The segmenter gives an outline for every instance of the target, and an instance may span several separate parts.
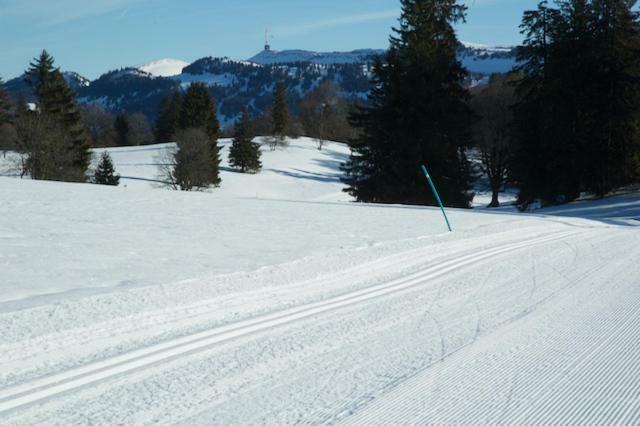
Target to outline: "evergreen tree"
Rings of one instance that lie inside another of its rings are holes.
[[[38,99],[38,111],[50,117],[52,121],[58,124],[66,140],[66,150],[70,158],[70,169],[63,173],[65,180],[86,181],[86,172],[91,161],[90,140],[83,125],[81,112],[75,99],[75,94],[66,82],[60,70],[53,67],[54,59],[44,50],[40,56],[31,63],[29,68],[26,72],[27,80],[33,87]]]
[[[194,128],[204,128],[212,141],[217,141],[220,131],[220,126],[217,118],[215,102],[211,96],[208,87],[203,83],[194,83],[189,86],[186,92],[183,99],[180,111],[179,126],[180,129]]]
[[[598,195],[602,196],[616,188],[638,180],[638,159],[640,151],[640,14],[635,6],[636,1],[626,0],[593,0],[593,11],[591,15],[595,21],[593,25],[595,42],[595,70],[594,77],[590,82],[593,87],[589,99],[592,113],[589,117],[597,117],[589,128],[590,142],[588,150],[590,161],[585,168],[590,171],[585,175],[585,189]]]
[[[175,189],[180,189],[184,191],[200,190],[219,183],[219,179],[213,168],[217,166],[210,160],[211,154],[211,146],[210,137],[202,127],[192,127],[178,131],[176,138],[177,149],[173,155],[173,168],[168,171],[168,180]]]
[[[361,107],[351,117],[352,124],[361,130],[360,136],[351,143],[352,155],[345,166],[347,191],[362,202],[402,203],[436,205],[436,201],[426,185],[420,170],[421,163],[429,166],[446,205],[469,208],[470,197],[468,193],[470,177],[465,148],[470,142],[471,111],[468,102],[468,93],[462,85],[466,73],[456,56],[458,44],[452,24],[465,20],[466,7],[453,0],[402,0],[401,23],[390,40],[391,45],[383,60],[379,59],[373,65],[374,78],[369,107]]]
[[[1,77],[0,79],[0,125],[11,122],[11,110],[8,96],[3,87],[3,82]]]
[[[216,113],[216,108],[214,100],[211,96],[207,86],[203,83],[194,83],[189,86],[186,92],[183,99],[180,112],[179,127],[181,130],[194,129],[203,129],[209,137],[209,151],[211,166],[210,170],[212,174],[210,183],[217,185],[220,183],[219,172],[220,156],[217,141],[220,132],[220,128]]]
[[[101,155],[100,160],[95,170],[94,175],[94,183],[104,185],[118,186],[120,178],[120,176],[115,174],[115,171],[112,160],[108,152],[104,151]]]
[[[172,96],[168,96],[163,99],[160,105],[159,112],[154,131],[156,142],[163,143],[174,142],[176,131],[178,129],[182,99],[180,92],[175,92]]]
[[[257,173],[262,167],[260,160],[261,153],[259,144],[252,142],[253,134],[251,130],[251,125],[248,108],[244,107],[241,117],[235,126],[233,142],[230,149],[229,156],[229,162],[231,166],[237,168],[243,173]]]
[[[276,146],[284,144],[285,140],[287,127],[289,118],[289,114],[286,99],[286,88],[283,82],[278,82],[275,87],[272,118],[273,118],[273,136],[272,149],[275,149]]]
[[[117,115],[114,122],[114,126],[116,133],[116,142],[118,146],[129,146],[129,136],[131,132],[130,118],[127,112],[124,112]]]
[[[525,12],[522,26],[526,39],[519,55],[521,78],[515,87],[519,101],[515,109],[515,125],[520,143],[515,155],[514,176],[520,185],[519,204],[523,209],[536,199],[540,199],[546,204],[573,200],[585,191],[602,195],[637,178],[634,154],[639,152],[638,143],[640,137],[637,128],[640,99],[640,37],[637,13],[633,12],[631,2],[623,0],[558,0],[555,7],[549,7],[546,1],[539,3],[537,10]]]

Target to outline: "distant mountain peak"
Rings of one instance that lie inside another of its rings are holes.
[[[185,61],[169,58],[164,58],[134,67],[155,77],[170,77],[178,75],[182,73],[183,68],[187,67],[190,63]]]
[[[278,51],[265,49],[247,61],[262,65],[268,65],[292,63],[312,63],[321,65],[342,64],[353,64],[370,62],[376,56],[385,52],[381,49],[360,49],[347,52],[319,52],[303,50],[288,50]]]

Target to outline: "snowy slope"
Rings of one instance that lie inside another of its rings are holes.
[[[640,289],[636,283],[640,273],[640,193],[567,206],[532,215],[450,210],[455,233],[447,233],[438,209],[345,203],[335,178],[337,158],[345,149],[334,143],[326,154],[317,153],[311,141],[302,140],[277,153],[264,152],[265,174],[239,177],[225,170],[222,188],[203,193],[185,193],[155,189],[147,148],[112,149],[112,155],[125,178],[120,188],[0,178],[0,259],[3,277],[0,304],[0,424],[275,424],[348,422],[362,424],[434,423],[439,424],[499,423],[516,424],[637,424],[640,420],[640,345]]]
[[[228,156],[231,139],[223,139],[219,141],[221,161],[221,186],[210,193],[214,197],[236,197],[279,199],[301,201],[322,201],[345,202],[350,200],[349,196],[342,191],[345,186],[340,181],[341,174],[340,165],[348,159],[349,149],[344,143],[329,143],[318,152],[315,142],[307,137],[290,141],[286,149],[271,151],[264,138],[257,138],[257,142],[262,144],[262,158],[263,168],[260,174],[254,175],[237,173],[228,165]],[[130,188],[154,188],[160,186],[162,179],[159,175],[159,166],[168,152],[173,148],[173,144],[157,145],[106,149],[112,157],[117,171],[122,176],[121,185]]]
[[[360,49],[349,52],[319,52],[303,50],[285,50],[281,51],[265,50],[250,58],[248,61],[254,63],[263,65],[286,64],[301,62],[308,62],[321,65],[336,64],[365,64],[372,61],[375,56],[382,55],[386,51],[379,49]]]
[[[150,62],[142,65],[138,65],[136,68],[153,76],[160,77],[169,77],[181,74],[183,68],[189,65],[189,63],[181,60],[166,58],[159,60]]]

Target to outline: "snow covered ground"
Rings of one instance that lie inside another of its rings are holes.
[[[285,150],[263,153],[264,172],[252,177],[224,169],[221,188],[202,193],[181,193],[156,188],[159,146],[110,149],[123,181],[118,188],[0,178],[0,286],[0,424],[254,424],[327,423],[382,424],[413,423],[534,424],[565,423],[640,424],[640,264],[640,193],[526,214],[451,210],[455,233],[447,233],[438,209],[353,204],[341,190],[337,166],[348,152],[336,143],[319,153],[310,140],[300,140]]]

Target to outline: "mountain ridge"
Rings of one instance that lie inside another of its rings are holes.
[[[65,72],[65,77],[78,96],[79,102],[86,104],[98,104],[113,113],[128,112],[142,112],[152,119],[156,116],[159,103],[163,97],[185,89],[194,82],[202,82],[208,86],[217,104],[219,117],[223,127],[233,123],[244,106],[248,105],[251,114],[258,115],[267,110],[271,104],[273,87],[277,81],[285,82],[290,107],[294,113],[301,98],[327,79],[335,83],[341,96],[351,101],[366,102],[372,76],[372,64],[375,57],[384,54],[384,49],[359,49],[347,52],[318,52],[306,50],[288,50],[278,51],[266,49],[246,60],[235,60],[224,57],[203,57],[191,63],[175,59],[166,58],[131,67],[110,71],[91,81],[74,72]],[[495,47],[463,42],[458,49],[458,58],[471,74],[465,84],[472,86],[487,82],[489,74],[508,72],[516,63],[516,47]],[[4,85],[13,96],[21,92],[29,102],[35,100],[31,88],[20,77],[9,81]]]

